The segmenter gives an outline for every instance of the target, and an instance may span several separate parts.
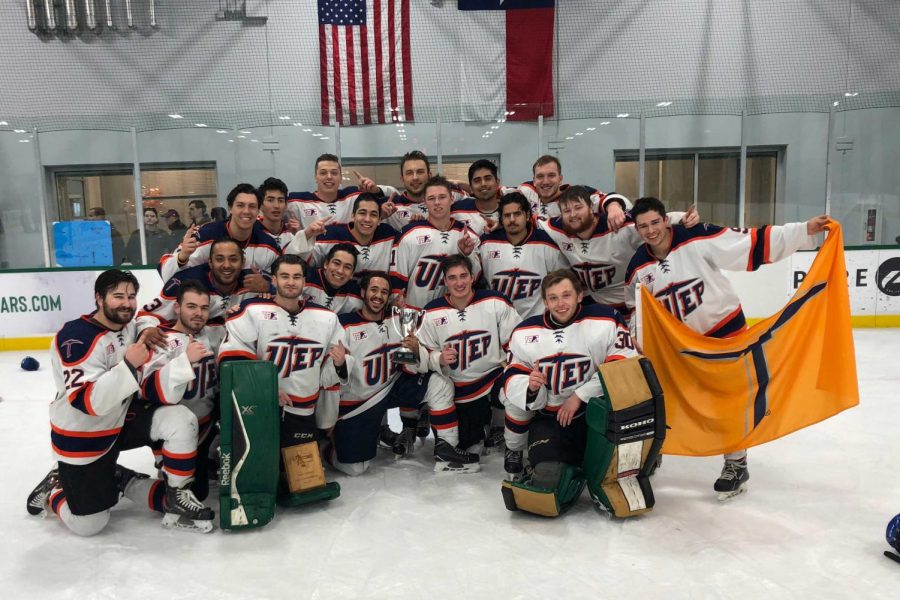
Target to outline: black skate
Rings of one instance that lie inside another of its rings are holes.
[[[485,454],[489,454],[496,450],[501,450],[505,447],[504,428],[502,427],[491,427],[485,438],[484,442]]]
[[[472,473],[479,472],[481,469],[478,454],[467,452],[457,447],[453,446],[443,439],[436,439],[434,451],[435,463],[434,472]]]
[[[162,523],[165,528],[178,528],[208,533],[213,530],[214,511],[198,501],[189,487],[181,488],[167,487],[164,503],[164,515]]]
[[[29,514],[33,516],[44,516],[46,512],[50,493],[58,482],[58,470],[54,467],[34,489],[28,496],[26,507]]]
[[[379,447],[387,449],[392,449],[396,443],[399,436],[396,432],[392,431],[388,425],[382,425],[379,435]]]
[[[719,478],[714,485],[714,489],[718,494],[718,500],[723,501],[740,494],[746,492],[747,488],[744,484],[749,480],[749,472],[747,466],[747,462],[746,457],[739,460],[726,460]]]
[[[422,407],[420,411],[419,417],[415,427],[416,437],[421,438],[425,438],[429,435],[430,429],[430,414],[428,408]]]
[[[131,481],[135,479],[149,479],[149,475],[131,470],[117,463],[114,476],[116,485],[120,498],[124,496],[126,488]]]
[[[416,428],[410,427],[404,427],[401,433],[397,435],[395,442],[392,448],[395,458],[402,458],[406,457],[413,452],[416,440]]]
[[[505,449],[504,465],[504,469],[508,475],[511,481],[515,481],[519,479],[524,471],[523,452],[519,450],[515,450]]]

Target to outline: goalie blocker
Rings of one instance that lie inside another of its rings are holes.
[[[592,398],[588,404],[586,414],[588,432],[582,468],[567,465],[556,489],[539,488],[531,484],[530,478],[522,481],[504,481],[501,489],[508,510],[522,510],[545,516],[557,516],[573,505],[586,484],[593,500],[617,517],[623,518],[649,512],[655,503],[649,477],[665,439],[665,411],[662,391],[649,360],[643,357],[635,357],[599,366],[599,374],[605,393],[603,398]]]

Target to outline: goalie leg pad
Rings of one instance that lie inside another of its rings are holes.
[[[579,498],[584,488],[585,482],[581,469],[577,467],[560,463],[555,463],[559,468],[558,485],[554,488],[548,488],[535,485],[533,477],[519,482],[503,481],[501,490],[506,508],[511,511],[521,510],[542,516],[551,517],[556,517],[568,510]],[[541,464],[551,466],[546,463]]]
[[[591,399],[587,408],[587,421],[589,432],[583,467],[589,491],[593,499],[617,517],[629,517],[650,511],[655,503],[649,476],[655,464],[665,437],[665,415],[663,394],[649,360],[642,356],[600,365],[600,375],[605,393],[605,397]]]
[[[220,436],[220,525],[222,529],[244,529],[260,527],[271,521],[274,516],[276,494],[279,477],[279,417],[277,373],[273,363],[266,361],[241,361],[223,363],[220,374],[221,431]]]

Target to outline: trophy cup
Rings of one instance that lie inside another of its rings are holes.
[[[410,308],[401,308],[394,306],[392,310],[394,316],[393,325],[395,329],[403,340],[410,335],[415,335],[420,327],[422,317],[424,316],[424,311]],[[391,358],[393,362],[403,364],[416,364],[419,360],[419,356],[411,350],[402,347],[393,353]]]

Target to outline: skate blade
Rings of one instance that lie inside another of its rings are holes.
[[[462,464],[456,463],[435,462],[434,473],[448,473],[459,474],[476,473],[481,471],[481,467],[480,463]]]
[[[179,515],[171,514],[167,514],[163,517],[162,524],[165,529],[178,529],[201,533],[209,533],[213,531],[213,524],[211,520],[194,520],[182,521]]]
[[[747,492],[747,487],[745,483],[742,487],[735,491],[727,492],[717,492],[717,500],[720,502],[724,502],[732,498],[740,495]]]
[[[897,554],[890,551],[884,551],[884,555],[894,561],[898,563],[900,563],[900,555]]]

